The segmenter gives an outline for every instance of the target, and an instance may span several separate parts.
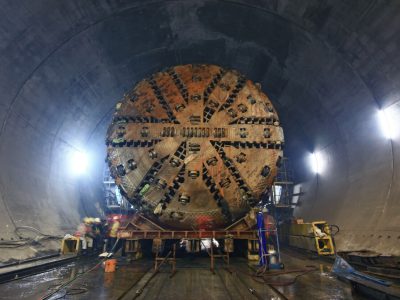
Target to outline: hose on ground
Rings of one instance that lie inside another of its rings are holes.
[[[323,231],[327,234],[332,236],[333,237],[337,234],[339,233],[340,229],[338,225],[331,224],[327,227],[329,228],[329,232],[325,232],[325,230]]]
[[[83,294],[87,292],[88,292],[88,290],[85,285],[80,285],[72,287],[68,288],[65,288],[64,293],[58,297],[51,299],[54,300],[63,299],[67,296],[73,296]],[[56,284],[49,286],[48,290],[51,291],[55,290],[53,289],[58,289],[62,283],[58,283],[60,284]]]
[[[253,271],[252,273],[241,271],[238,272],[243,273],[251,277],[256,282],[274,286],[288,286],[294,284],[298,278],[311,272],[318,270],[317,266],[308,265],[303,268],[289,270],[281,271],[271,271],[273,272],[268,271],[266,267],[262,267],[256,270],[250,267],[249,268]],[[281,280],[279,279],[275,280],[271,280],[271,277],[279,278],[279,276],[291,274],[295,274],[298,273],[294,277],[288,280]]]
[[[84,272],[78,274],[69,280],[62,284],[58,287],[46,295],[41,298],[41,300],[45,300],[48,299],[57,293],[62,289],[66,287],[72,283],[72,282],[81,277],[98,268],[104,261],[108,259],[108,257],[104,257],[95,265],[91,268]],[[110,252],[113,252],[115,248],[119,241],[119,239],[118,237]],[[61,298],[57,298],[55,299],[59,299]],[[62,296],[65,297],[65,295]]]

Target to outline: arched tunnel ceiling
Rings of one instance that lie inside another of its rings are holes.
[[[104,136],[115,103],[135,82],[152,73],[170,66],[189,63],[208,63],[236,69],[261,85],[279,111],[286,136],[286,153],[293,161],[298,179],[305,193],[296,214],[307,219],[324,218],[343,227],[339,245],[344,249],[372,249],[394,253],[398,251],[400,218],[398,199],[400,192],[398,162],[399,150],[396,141],[389,142],[380,135],[374,115],[379,108],[395,104],[399,99],[399,51],[400,5],[391,1],[173,1],[10,1],[0,7],[0,164],[2,168],[0,183],[1,237],[13,238],[13,225],[28,225],[58,233],[73,228],[83,214],[93,214],[101,197],[101,180],[104,157]],[[78,179],[68,174],[66,157],[75,149],[87,149],[92,153],[94,162],[90,176]],[[306,155],[315,150],[321,150],[328,159],[328,172],[316,178],[304,162]],[[365,229],[376,236],[392,236],[377,246],[376,240],[366,238]]]

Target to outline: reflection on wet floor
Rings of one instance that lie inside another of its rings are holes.
[[[203,257],[195,258],[180,258],[177,263],[177,272],[171,279],[168,266],[162,268],[161,272],[150,281],[138,299],[257,299],[257,294],[263,299],[284,299],[279,292],[289,299],[367,299],[352,295],[350,285],[338,280],[330,274],[331,264],[317,259],[310,259],[290,254],[283,254],[282,258],[287,271],[313,266],[317,269],[295,278],[297,273],[292,273],[279,276],[267,276],[267,279],[275,283],[276,292],[266,284],[254,278],[252,270],[248,266],[248,261],[242,258],[233,258],[229,269],[225,269],[221,261],[217,266],[215,276],[209,271],[209,259]],[[131,287],[135,285],[152,266],[153,262],[145,259],[129,262],[124,259],[119,259],[117,271],[113,273],[104,273],[104,269],[100,266],[76,280],[66,288],[53,295],[50,299],[116,299]],[[53,289],[95,266],[100,260],[93,258],[92,259],[80,260],[47,272],[0,285],[0,299],[39,299],[50,293]],[[287,285],[283,284],[295,280],[294,284]],[[254,290],[256,294],[252,294],[249,290]]]
[[[124,261],[120,261],[117,273],[104,273],[104,269],[100,266],[84,276],[74,281],[67,289],[63,289],[49,299],[57,299],[61,298],[72,299],[114,299],[130,286],[135,279],[143,275],[146,270],[151,266],[151,261],[142,261],[129,264]],[[31,276],[0,285],[0,291],[1,299],[39,299],[50,293],[53,289],[57,287],[78,275],[94,267],[100,261],[97,259],[86,259],[77,261],[47,272]]]

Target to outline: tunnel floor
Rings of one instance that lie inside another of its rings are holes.
[[[286,251],[282,256],[286,271],[302,269],[308,266],[316,266],[315,270],[298,277],[293,284],[286,286],[270,286],[265,283],[261,283],[251,276],[252,272],[248,265],[248,261],[243,258],[232,258],[229,269],[232,273],[228,272],[220,261],[216,266],[214,276],[209,269],[209,259],[202,257],[191,258],[187,257],[177,260],[177,273],[171,277],[169,266],[163,266],[158,274],[144,287],[142,283],[144,279],[152,271],[153,260],[145,259],[129,262],[119,257],[116,273],[105,273],[103,268],[98,267],[74,280],[67,288],[64,288],[47,299],[118,299],[129,290],[134,292],[143,287],[141,294],[135,299],[276,299],[368,299],[358,295],[353,295],[349,284],[340,281],[330,274],[331,264],[325,260],[309,258]],[[73,262],[53,270],[6,283],[0,285],[0,299],[42,299],[63,283],[92,268],[98,263],[98,259],[87,259]],[[282,282],[292,281],[297,273],[270,278],[272,280]]]

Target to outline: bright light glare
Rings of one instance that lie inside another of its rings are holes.
[[[201,239],[201,248],[202,250],[209,249],[210,249],[212,244],[211,243],[215,244],[214,245],[214,246],[219,247],[219,244],[217,240],[215,239]]]
[[[282,192],[282,186],[280,185],[275,185],[272,187],[274,187],[273,191],[275,200],[275,204],[278,204],[280,201],[281,196]]]
[[[319,152],[315,152],[310,154],[310,164],[313,172],[320,175],[324,168],[324,160],[322,154]]]
[[[88,163],[88,158],[86,153],[75,151],[76,152],[72,153],[70,162],[71,170],[74,174],[79,175],[85,173],[86,169],[87,171]]]
[[[388,109],[383,109],[385,110],[379,110],[378,113],[378,117],[380,125],[380,127],[385,138],[389,139],[393,139],[395,135],[394,128],[395,130],[393,122],[392,117]]]

